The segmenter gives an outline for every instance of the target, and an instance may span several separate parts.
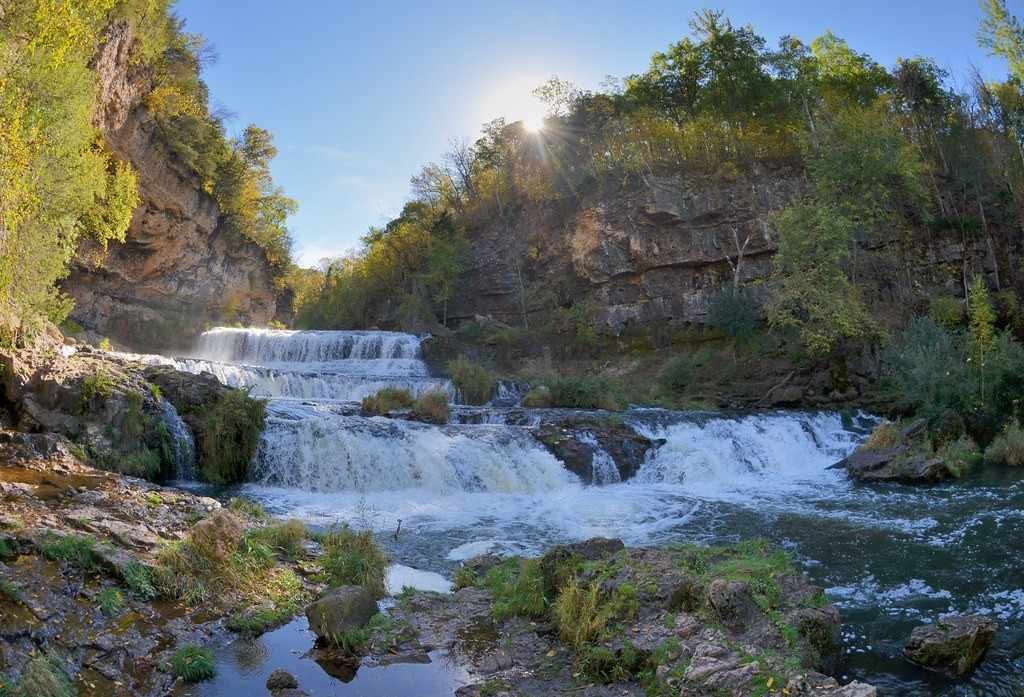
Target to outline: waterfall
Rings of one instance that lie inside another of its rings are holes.
[[[771,413],[729,417],[704,415],[692,416],[670,413],[647,414],[642,411],[627,420],[639,434],[652,439],[664,439],[665,443],[651,454],[638,473],[638,479],[644,482],[681,485],[689,492],[715,497],[731,492],[749,490],[764,494],[773,491],[784,492],[796,484],[834,481],[835,473],[827,468],[854,450],[874,422],[870,417],[862,417],[862,428],[848,428],[838,413]]]
[[[580,442],[593,447],[592,466],[592,480],[595,485],[604,485],[617,483],[621,481],[621,475],[612,457],[601,447],[593,433],[583,431],[576,436]]]
[[[340,414],[311,405],[294,403],[272,403],[251,479],[261,484],[320,492],[359,492],[419,489],[433,493],[478,492],[524,493],[548,491],[564,487],[579,481],[523,429],[499,426],[458,426],[438,427],[414,422]]]
[[[192,480],[195,475],[196,453],[194,440],[191,431],[181,418],[172,403],[164,398],[161,402],[163,413],[163,421],[167,428],[171,438],[171,448],[175,466],[176,477],[180,480]]]
[[[269,365],[287,363],[316,364],[350,360],[415,359],[419,357],[421,340],[413,335],[394,332],[370,331],[303,331],[218,328],[204,333],[200,337],[195,350],[196,357],[224,363],[237,363],[257,365]]]

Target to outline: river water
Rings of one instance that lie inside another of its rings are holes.
[[[846,661],[840,677],[866,679],[891,695],[1024,695],[1024,472],[989,471],[955,484],[926,487],[854,485],[830,466],[853,450],[875,422],[864,414],[772,412],[736,415],[632,409],[621,415],[624,423],[642,435],[666,442],[650,454],[635,478],[621,483],[603,452],[594,457],[596,486],[585,486],[531,436],[531,427],[566,415],[558,410],[460,406],[451,382],[432,376],[420,358],[420,338],[391,332],[300,332],[217,328],[203,335],[188,358],[149,357],[193,372],[210,371],[226,384],[250,388],[253,395],[269,398],[267,423],[249,482],[230,491],[258,500],[274,515],[297,517],[315,526],[344,522],[373,529],[397,563],[450,576],[461,560],[486,551],[535,555],[551,544],[599,535],[621,537],[628,545],[659,545],[680,541],[715,544],[762,536],[786,548],[842,611]],[[995,616],[1002,628],[996,646],[971,678],[958,684],[930,677],[902,660],[900,650],[912,628],[947,613],[969,611]],[[444,427],[359,415],[355,402],[387,385],[417,393],[443,389],[453,401],[453,424]]]

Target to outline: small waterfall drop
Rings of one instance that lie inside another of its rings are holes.
[[[163,399],[161,403],[163,414],[163,421],[167,428],[171,438],[171,448],[175,465],[176,477],[180,480],[191,480],[195,477],[196,452],[194,438],[190,430],[169,400]]]

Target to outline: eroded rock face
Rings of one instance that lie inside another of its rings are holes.
[[[695,322],[705,318],[708,298],[734,275],[728,259],[737,260],[737,242],[744,252],[739,274],[744,282],[767,277],[777,242],[769,226],[771,214],[786,207],[806,186],[796,171],[763,171],[730,181],[707,180],[697,177],[653,177],[618,188],[609,183],[608,189],[584,197],[579,203],[530,209],[523,213],[510,231],[501,223],[473,231],[473,258],[466,286],[449,307],[449,317],[467,321],[480,314],[516,323],[521,320],[520,269],[526,282],[557,289],[575,301],[588,300],[599,310],[600,321],[617,330],[630,323]],[[538,302],[527,310],[540,315],[552,308]]]
[[[72,318],[88,330],[139,351],[184,347],[206,324],[231,319],[247,324],[265,324],[277,315],[278,299],[267,260],[261,248],[221,227],[217,206],[192,173],[175,161],[160,140],[157,126],[143,104],[153,82],[149,72],[128,60],[134,33],[126,23],[116,23],[108,29],[106,42],[94,60],[99,86],[96,122],[112,152],[137,170],[142,205],[136,210],[124,244],[111,243],[105,254],[96,244],[83,241],[70,274],[61,287],[76,300]]]
[[[998,625],[993,619],[977,615],[944,617],[934,624],[921,626],[914,629],[904,649],[904,655],[911,661],[928,669],[944,672],[955,677],[962,677],[970,673],[981,660],[993,641]]]

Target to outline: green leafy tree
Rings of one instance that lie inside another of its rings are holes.
[[[775,328],[795,328],[812,355],[827,355],[843,341],[862,338],[872,333],[874,325],[858,290],[848,277],[845,268],[856,226],[836,208],[812,203],[806,203],[789,208],[776,217],[775,224],[779,232],[778,252],[774,261],[774,294],[769,307],[769,322]]]
[[[989,49],[992,55],[999,56],[1007,60],[1011,74],[1018,82],[1024,82],[1024,28],[1018,19],[1009,12],[1005,0],[981,0],[980,4],[985,15],[978,32],[979,43],[984,47]]]
[[[969,336],[970,356],[979,377],[981,403],[985,404],[985,399],[987,363],[995,335],[994,323],[997,317],[990,300],[987,286],[984,280],[980,275],[975,275],[970,288],[969,301],[970,332]]]

